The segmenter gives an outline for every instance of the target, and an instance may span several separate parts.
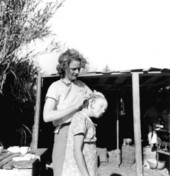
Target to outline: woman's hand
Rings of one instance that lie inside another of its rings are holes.
[[[75,99],[75,101],[73,103],[74,109],[78,111],[82,108],[84,101],[85,100],[84,97],[80,96],[82,97],[78,96],[80,97],[77,96]]]

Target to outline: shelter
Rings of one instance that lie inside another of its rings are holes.
[[[98,141],[97,145],[102,147],[105,146],[109,149],[115,148],[119,148],[123,141],[123,138],[130,137],[132,138],[135,145],[136,157],[136,168],[137,176],[142,176],[142,154],[141,150],[142,142],[141,120],[144,113],[147,108],[152,105],[157,106],[161,111],[164,107],[168,107],[170,104],[169,98],[170,98],[170,69],[163,69],[151,68],[147,70],[141,69],[124,71],[120,72],[90,72],[80,75],[79,79],[86,83],[92,90],[96,90],[104,93],[109,103],[109,106],[107,111],[102,118],[98,121],[97,134]],[[44,123],[42,119],[42,111],[45,99],[45,95],[48,88],[51,83],[56,80],[59,79],[59,75],[39,75],[38,79],[37,96],[37,102],[36,106],[34,128],[33,126],[32,147],[34,148],[45,147],[51,149],[53,141],[53,132],[54,128],[51,123]]]

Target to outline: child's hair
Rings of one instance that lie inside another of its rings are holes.
[[[87,99],[85,99],[83,104],[83,108],[87,108],[89,106],[89,102],[92,100],[95,100],[99,98],[102,98],[107,101],[104,95],[100,92],[98,92],[94,90]]]

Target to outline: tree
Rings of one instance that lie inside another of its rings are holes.
[[[42,40],[46,37],[50,35],[50,28],[47,24],[56,11],[63,3],[64,1],[59,2],[58,0],[48,1],[47,2],[40,0],[0,0],[0,58],[0,93],[3,93],[3,88],[6,78],[9,73],[15,74],[13,69],[13,65],[24,61],[40,53],[34,53],[33,48],[32,50],[24,51],[24,56],[20,57],[18,53],[22,53],[23,47],[28,45],[34,41],[38,40]],[[53,49],[58,47],[58,43],[53,42]]]
[[[32,58],[44,52],[51,51],[55,49],[59,49],[59,43],[54,40],[51,41],[50,46],[41,51],[34,50],[35,47],[28,47],[38,40],[43,40],[52,35],[55,35],[50,32],[50,27],[48,24],[51,18],[61,6],[64,2],[64,0],[23,0],[0,0],[0,100],[3,105],[9,107],[12,115],[18,118],[16,121],[21,121],[18,119],[25,118],[30,116],[30,112],[34,112],[35,98],[35,92],[36,78],[40,68],[33,62]],[[6,103],[2,102],[5,100]],[[32,118],[34,116],[31,114]]]

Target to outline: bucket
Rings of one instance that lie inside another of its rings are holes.
[[[108,162],[108,158],[107,149],[105,148],[97,148],[97,154],[99,157],[100,162]]]
[[[144,161],[150,159],[156,159],[156,151],[152,151],[151,147],[149,146],[147,146],[143,148],[143,157]]]
[[[127,164],[134,164],[135,162],[135,147],[133,146],[128,146],[124,145],[126,146],[123,145],[122,148],[122,163]]]

